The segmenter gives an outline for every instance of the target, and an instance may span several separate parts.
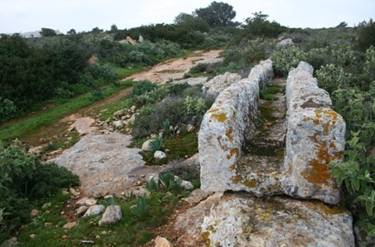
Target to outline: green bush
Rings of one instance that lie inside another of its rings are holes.
[[[0,122],[4,121],[5,120],[11,119],[17,112],[17,108],[14,103],[10,100],[6,99],[2,99],[0,96]]]
[[[59,167],[55,164],[42,164],[38,158],[27,154],[19,148],[11,147],[0,147],[0,196],[2,199],[0,202],[0,209],[2,216],[0,223],[0,243],[4,240],[22,224],[26,223],[30,217],[30,212],[32,205],[36,200],[50,196],[57,192],[59,189],[79,185],[79,178],[64,168]]]
[[[132,91],[132,96],[139,96],[147,93],[152,91],[157,88],[157,85],[148,81],[139,81],[134,84]]]
[[[168,131],[170,126],[183,125],[189,124],[198,125],[200,122],[204,114],[212,102],[208,99],[203,98],[201,90],[199,87],[192,87],[186,84],[172,84],[158,87],[152,91],[142,89],[143,94],[134,97],[133,101],[138,107],[142,107],[136,116],[132,133],[136,138],[143,137],[154,133],[158,134],[160,130]]]
[[[362,22],[358,27],[358,37],[357,42],[360,49],[364,51],[370,47],[371,46],[375,46],[375,24],[371,18],[368,22]]]
[[[245,35],[251,38],[258,37],[264,37],[275,38],[287,30],[287,28],[282,26],[278,23],[274,21],[271,22],[266,19],[268,19],[268,15],[264,14],[261,12],[257,12],[253,14],[253,17],[247,18],[245,22],[247,23],[244,26],[244,35]]]
[[[337,65],[333,64],[329,64],[322,67],[316,72],[316,76],[318,80],[320,86],[326,89],[329,93],[333,93],[336,89],[341,88],[345,88],[350,85],[352,75],[350,74],[345,72],[343,68]]]
[[[275,72],[285,76],[287,75],[291,68],[296,67],[300,61],[306,61],[307,55],[304,51],[299,48],[295,46],[291,46],[289,47],[283,48],[276,51],[272,54],[273,67],[274,67]]]

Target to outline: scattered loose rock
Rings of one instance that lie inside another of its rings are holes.
[[[95,206],[90,206],[85,213],[83,217],[90,217],[98,215],[104,211],[105,207],[102,205],[93,205]]]
[[[154,158],[158,160],[164,159],[168,156],[162,151],[159,151],[159,150],[154,153]]]
[[[86,206],[80,206],[76,211],[76,215],[79,216],[81,216],[87,211],[88,207]]]
[[[89,207],[95,205],[97,202],[97,200],[93,198],[84,197],[82,198],[76,202],[77,205],[82,206],[87,206]]]
[[[75,222],[70,222],[66,223],[63,227],[65,229],[70,229],[74,228],[77,224],[77,222],[73,221]]]
[[[99,221],[99,225],[106,225],[115,223],[121,220],[122,216],[122,212],[120,206],[116,205],[111,205],[109,206],[108,206],[102,216],[101,220]]]
[[[153,246],[158,247],[172,247],[172,244],[165,238],[158,236],[154,241],[155,245]]]
[[[39,213],[39,210],[35,209],[32,209],[30,215],[31,217],[35,217],[39,215],[40,211]]]
[[[153,143],[154,139],[153,139],[149,139],[145,141],[142,145],[142,151],[153,151],[152,141]]]

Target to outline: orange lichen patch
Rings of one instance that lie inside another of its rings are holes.
[[[223,122],[227,120],[227,116],[226,113],[215,113],[213,114],[212,115],[212,116],[215,120],[219,122]]]
[[[231,143],[233,140],[233,127],[232,129],[231,127],[226,130],[226,135]]]
[[[329,154],[329,146],[332,145],[324,142],[318,142],[316,137],[313,137],[317,143],[318,147],[316,154],[316,158],[309,162],[309,167],[304,170],[301,174],[305,179],[311,183],[321,186],[322,185],[328,185],[331,180],[331,176],[329,166],[330,162],[336,160],[340,158],[340,152],[333,154]]]
[[[227,159],[231,159],[234,155],[237,156],[239,155],[239,149],[237,148],[233,148],[229,150],[229,154],[227,155]]]
[[[250,188],[255,188],[257,185],[257,181],[254,179],[249,179],[251,180],[247,180],[243,181],[243,184],[246,186]]]
[[[308,202],[310,203],[306,203],[306,206],[310,208],[318,210],[321,212],[322,212],[327,215],[333,215],[345,213],[346,211],[345,209],[340,207],[334,206],[330,206],[320,202]]]
[[[232,182],[237,184],[237,183],[241,182],[241,176],[239,175],[235,175],[237,176],[233,176],[231,179]]]
[[[210,247],[211,245],[209,235],[210,237],[210,233],[207,231],[203,232],[201,235],[203,240],[206,247]]]
[[[334,126],[336,124],[337,120],[337,113],[333,110],[329,108],[323,108],[325,109],[319,108],[318,107],[315,111],[316,116],[315,117],[312,121],[316,124],[320,124],[321,122],[322,115],[329,116],[330,119],[331,120],[326,123],[323,124],[323,133],[326,135],[328,135],[333,125]],[[304,120],[306,121],[305,118]]]

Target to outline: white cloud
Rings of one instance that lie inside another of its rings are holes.
[[[64,31],[74,28],[80,31],[89,30],[96,26],[107,29],[114,23],[121,28],[126,28],[154,23],[171,23],[180,12],[190,13],[196,8],[208,6],[211,0],[125,0],[5,0],[0,0],[0,32],[21,32],[37,30],[44,26]],[[333,26],[342,21],[347,21],[351,26],[365,20],[375,16],[375,1],[371,0],[254,0],[223,0],[234,6],[237,13],[236,20],[242,21],[256,11],[262,11],[270,15],[270,18],[288,26],[299,27],[314,27]]]

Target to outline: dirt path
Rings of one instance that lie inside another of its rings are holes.
[[[189,71],[196,63],[207,63],[215,61],[220,61],[219,57],[222,50],[212,50],[207,52],[199,51],[194,52],[191,56],[183,58],[175,59],[168,60],[162,63],[156,65],[149,70],[137,73],[127,78],[135,81],[148,80],[152,82],[160,84],[164,84],[172,80],[182,79],[185,73]]]
[[[59,121],[51,125],[43,127],[31,134],[25,136],[21,139],[33,148],[41,145],[45,145],[52,140],[66,138],[71,125],[77,120],[86,117],[94,118],[94,126],[95,124],[95,120],[98,116],[100,109],[129,95],[132,89],[128,88],[116,93],[108,97],[98,101],[86,107],[82,108],[76,112],[63,118]],[[126,80],[148,80],[153,82],[162,84],[174,79],[179,79],[183,78],[184,74],[188,71],[198,62],[208,62],[218,60],[222,50],[213,50],[208,52],[199,51],[193,52],[190,56],[183,58],[171,59],[156,65],[150,69],[133,75],[123,79]]]

